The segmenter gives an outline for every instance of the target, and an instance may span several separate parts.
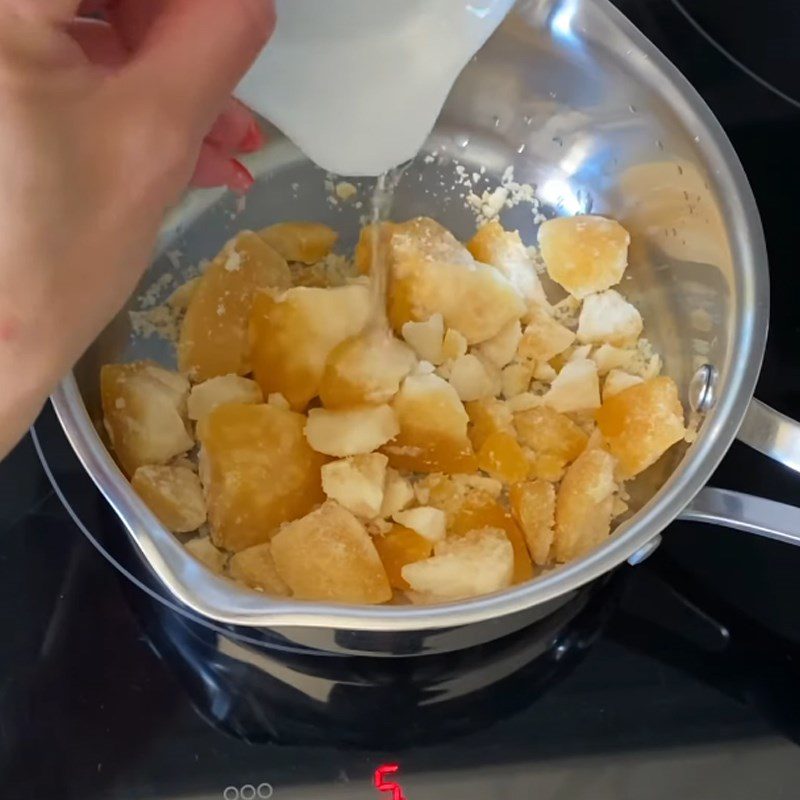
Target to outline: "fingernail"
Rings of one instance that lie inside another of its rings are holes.
[[[251,153],[260,149],[264,143],[264,137],[263,133],[255,120],[251,120],[246,134],[239,144],[240,151],[244,153]]]
[[[256,181],[250,172],[241,162],[236,159],[231,159],[230,163],[232,168],[232,175],[228,183],[228,187],[233,191],[239,193],[246,193]]]

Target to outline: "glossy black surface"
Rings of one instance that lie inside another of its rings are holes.
[[[251,796],[247,785],[278,798],[389,798],[372,786],[374,768],[388,761],[400,763],[400,781],[408,800],[495,798],[765,799],[795,797],[800,774],[800,550],[724,530],[688,525],[674,525],[657,554],[637,569],[623,569],[570,607],[559,621],[462,654],[387,662],[302,655],[222,636],[161,604],[116,571],[70,522],[42,471],[29,439],[0,468],[0,797],[4,800],[205,800]],[[773,322],[759,396],[788,414],[800,415],[798,279],[794,194],[800,182],[800,110],[743,73],[705,40],[670,0],[620,0],[619,5],[682,70],[706,98],[730,134],[755,190],[765,225],[771,261]],[[683,5],[725,49],[781,92],[800,96],[800,21],[793,3],[733,4],[697,0]],[[716,476],[715,484],[800,503],[800,480],[742,446],[735,446]],[[121,539],[73,462],[56,457],[55,470],[106,543]],[[38,426],[47,448],[53,421],[47,416]]]

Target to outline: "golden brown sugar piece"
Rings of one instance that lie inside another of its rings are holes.
[[[224,570],[227,559],[227,554],[215,547],[208,536],[197,537],[189,541],[184,545],[187,551],[207,568],[215,574],[222,575]]]
[[[481,469],[492,477],[509,484],[525,480],[529,473],[530,468],[526,455],[514,436],[507,433],[499,432],[492,434],[485,440],[478,453],[478,464]]]
[[[543,403],[558,412],[562,413],[591,411],[600,407],[601,403],[600,386],[598,372],[596,364],[593,360],[586,358],[577,358],[566,363],[552,382],[549,391],[543,396]]]
[[[206,416],[217,407],[226,403],[262,403],[264,399],[262,391],[256,382],[240,376],[231,374],[210,379],[194,386],[189,395],[187,407],[189,419],[198,422]]]
[[[588,449],[581,454],[567,470],[558,490],[555,515],[555,534],[552,552],[558,562],[565,563],[582,555],[603,542],[609,536],[616,484],[614,478],[615,458],[606,451],[599,449]]]
[[[552,483],[544,480],[536,480],[513,485],[508,493],[513,515],[523,532],[533,562],[539,566],[545,566],[549,561],[554,535],[556,491]]]
[[[311,409],[308,414],[308,420],[305,430],[306,439],[315,451],[340,458],[362,454],[368,454],[395,438],[400,430],[398,419],[392,407],[386,404],[379,406],[363,406],[358,408],[333,410],[320,408]]]
[[[386,572],[371,538],[362,524],[355,516],[334,502],[329,501],[315,511],[283,527],[272,540],[272,554],[278,572],[297,599],[351,603],[383,603],[392,598],[392,592]]]
[[[395,330],[400,333],[405,322],[427,320],[432,314],[441,313],[447,326],[460,332],[471,345],[491,339],[510,321],[519,317],[525,312],[521,297],[512,286],[493,269],[480,264],[466,265],[414,261],[401,263],[396,267],[390,295],[389,318]]]
[[[541,479],[550,482],[558,482],[563,477],[567,464],[562,458],[549,453],[538,454],[533,451],[526,451],[529,462],[529,472],[528,477],[531,479]]]
[[[609,450],[619,462],[619,474],[622,479],[628,479],[638,474],[654,463],[673,445],[685,437],[684,413],[675,382],[667,376],[660,376],[630,387],[606,399],[597,413],[597,422]]]
[[[521,583],[533,577],[533,566],[524,535],[510,513],[495,499],[484,493],[476,492],[466,498],[459,510],[454,516],[450,531],[453,536],[462,536],[472,531],[490,528],[503,530],[512,546],[514,557],[514,565],[512,577],[512,584]]]
[[[498,390],[498,379],[497,371],[484,363],[476,356],[470,353],[462,356],[449,363],[450,371],[448,380],[462,401],[467,402],[491,398]]]
[[[432,263],[445,263],[471,265],[475,261],[466,247],[446,228],[438,222],[428,217],[417,217],[400,224],[393,224],[388,243],[389,258],[393,265],[405,261],[426,261]]]
[[[464,336],[457,331],[452,329],[448,329],[443,337],[442,346],[442,354],[444,361],[455,360],[462,358],[467,354],[468,344]]]
[[[414,592],[421,593],[426,601],[444,601],[461,599],[488,594],[508,587],[512,584],[514,565],[514,551],[504,531],[499,529],[485,528],[443,541],[436,545],[433,557],[404,566],[401,571],[402,576]]]
[[[630,368],[637,356],[637,350],[626,348],[619,348],[612,345],[604,344],[594,350],[591,357],[598,366],[598,372],[601,376],[605,375],[613,369],[624,369],[630,372]]]
[[[433,543],[441,541],[446,537],[447,525],[447,517],[445,512],[433,506],[419,506],[410,509],[398,512],[394,516],[394,521],[403,526],[413,530]]]
[[[642,378],[619,369],[611,369],[606,376],[603,384],[602,395],[604,401],[632,386],[640,384],[644,382]]]
[[[469,436],[476,451],[480,449],[488,438],[493,434],[500,433],[515,435],[514,420],[512,411],[504,401],[496,398],[489,398],[464,404],[470,419]]]
[[[370,520],[379,516],[383,507],[388,458],[381,453],[368,453],[334,461],[323,466],[321,472],[323,489],[328,498],[337,502],[359,518]]]
[[[529,458],[531,467],[530,477],[542,478],[551,481],[560,479],[565,467],[579,456],[588,443],[588,436],[577,424],[564,414],[542,405],[514,414],[514,422],[519,442],[531,450]]]
[[[535,365],[531,362],[518,363],[510,364],[501,371],[501,378],[502,394],[508,401],[520,395],[528,393],[535,370]]]
[[[539,362],[547,362],[568,348],[575,341],[575,334],[570,330],[556,321],[543,306],[532,305],[528,313],[528,323],[524,329],[518,348],[518,355],[522,358]]]
[[[200,480],[195,472],[185,466],[147,465],[137,469],[131,481],[133,488],[163,525],[169,530],[175,533],[187,533],[198,529],[206,520],[206,507]]]
[[[361,284],[332,288],[296,287],[277,297],[267,292],[258,293],[253,303],[250,327],[254,376],[265,395],[281,392],[295,410],[303,410],[319,392],[328,357],[338,345],[361,332],[368,322],[371,310],[369,288]]]
[[[287,289],[291,284],[291,274],[286,260],[255,233],[246,231],[239,234],[233,242],[229,243],[204,272],[190,299],[181,328],[178,346],[178,361],[180,370],[199,382],[218,376],[233,374],[246,375],[250,370],[248,322],[255,293],[261,288]]]
[[[643,330],[643,322],[640,312],[617,291],[610,289],[604,292],[587,296],[581,310],[577,332],[578,341],[582,343],[601,344],[610,344],[614,346],[628,346],[634,344]]]
[[[380,331],[363,334],[344,341],[332,351],[327,361],[320,385],[319,397],[327,408],[339,408],[370,404],[376,405],[389,402],[397,392],[403,379],[409,374],[417,362],[414,352],[410,347],[387,333]]]
[[[266,243],[277,251],[286,261],[299,262],[310,265],[323,260],[333,249],[338,238],[336,231],[321,223],[301,221],[279,223],[260,230],[258,234]]]
[[[461,333],[471,345],[493,338],[512,320],[521,317],[526,309],[523,298],[511,283],[496,269],[474,261],[469,252],[442,226],[428,218],[420,218],[396,227],[390,240],[389,249],[391,276],[389,295],[389,318],[395,330],[401,332],[404,324],[410,321],[424,321],[436,313],[441,314],[447,327]]]
[[[389,458],[390,465],[397,469],[428,473],[433,472],[456,473],[477,471],[477,461],[467,433],[468,415],[455,390],[445,381],[434,374],[408,376],[392,404],[401,430],[391,443],[383,447],[383,451]]]
[[[477,351],[486,362],[500,369],[508,365],[516,356],[522,337],[522,332],[520,320],[512,320],[491,339],[484,342],[477,347]]]
[[[151,465],[138,468],[131,479],[131,484],[136,492],[165,528],[175,533],[187,533],[197,530],[206,520],[206,506],[200,481],[196,473],[186,467]]]
[[[113,450],[122,469],[130,477],[141,465],[163,464],[193,448],[194,442],[186,426],[186,408],[189,384],[185,377],[162,368],[153,362],[141,361],[127,364],[103,366],[100,373],[101,396],[105,427]]]
[[[571,294],[580,299],[590,294],[603,291],[619,283],[626,269],[630,239],[628,232],[616,221],[599,216],[581,215],[573,217],[561,217],[549,220],[542,224],[539,230],[539,243],[541,254],[550,277]]]
[[[269,540],[280,525],[304,515],[324,499],[319,471],[327,459],[311,449],[304,436],[305,416],[270,405],[227,404],[219,407],[206,417],[198,431],[201,442],[201,473],[207,493],[207,501],[213,541],[218,546],[236,552]]]
[[[528,302],[546,303],[547,299],[540,280],[530,256],[517,231],[506,231],[496,219],[483,225],[469,242],[467,246],[476,261],[493,266],[500,271]]]
[[[402,327],[402,337],[414,351],[420,359],[435,365],[441,365],[445,359],[444,352],[444,339],[445,333],[444,322],[441,314],[435,314],[422,322],[406,322]]]
[[[390,583],[393,588],[403,590],[410,589],[409,585],[402,577],[402,568],[409,564],[428,558],[433,552],[433,542],[411,529],[395,523],[387,533],[373,537],[373,542],[384,566]]]
[[[403,511],[398,511],[394,516],[394,521],[398,524],[417,532],[420,536],[424,536],[427,540],[434,543],[442,541],[447,534],[447,515],[440,509],[433,506],[417,506]]]
[[[249,588],[276,596],[287,596],[291,593],[286,583],[280,576],[277,571],[271,549],[271,543],[267,542],[249,548],[233,555],[228,563],[228,574],[234,580],[243,584]]]

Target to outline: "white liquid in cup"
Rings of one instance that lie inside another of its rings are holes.
[[[278,22],[274,36],[238,88],[237,97],[280,128],[317,165],[339,175],[372,176],[381,174],[416,155],[433,127],[458,74],[504,19],[515,0],[277,0]]]

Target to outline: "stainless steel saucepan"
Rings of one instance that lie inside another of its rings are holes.
[[[727,138],[703,101],[670,63],[606,0],[531,0],[521,2],[458,80],[424,153],[408,168],[397,195],[393,215],[397,220],[427,213],[466,238],[476,223],[464,200],[463,175],[486,171],[475,192],[497,185],[511,164],[516,182],[534,184],[545,214],[603,213],[620,219],[632,233],[631,264],[622,290],[640,307],[653,342],[686,400],[703,419],[696,441],[664,458],[633,485],[634,513],[602,547],[525,585],[479,599],[430,607],[360,607],[273,599],[245,591],[204,571],[157,521],[133,492],[99,439],[92,421],[98,418],[98,375],[101,364],[147,356],[171,364],[172,348],[156,339],[133,338],[127,309],[99,338],[52,398],[57,414],[83,465],[119,516],[140,553],[174,597],[209,620],[230,625],[280,630],[288,638],[318,647],[381,654],[440,650],[490,640],[543,617],[569,600],[580,587],[628,560],[636,563],[652,551],[671,522],[679,518],[715,523],[800,544],[800,510],[766,500],[706,487],[708,479],[735,437],[796,470],[800,470],[800,426],[752,398],[766,340],[769,307],[767,255],[758,213],[747,179]],[[259,179],[243,210],[221,193],[191,193],[165,226],[158,256],[140,288],[165,287],[179,250],[182,265],[212,256],[233,232],[286,219],[316,219],[345,232],[343,246],[353,246],[364,209],[357,200],[332,202],[323,174],[275,130],[270,145],[249,164]],[[520,230],[527,243],[535,243],[536,225],[532,206],[522,203],[503,212],[503,221]],[[362,181],[360,197],[367,199],[369,186]]]

